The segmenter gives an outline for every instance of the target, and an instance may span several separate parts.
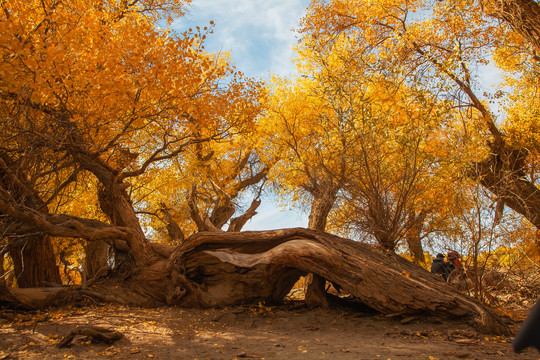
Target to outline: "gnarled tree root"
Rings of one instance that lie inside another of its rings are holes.
[[[80,326],[73,330],[56,345],[60,348],[67,347],[76,336],[82,336],[91,337],[93,341],[98,342],[104,342],[110,344],[114,342],[123,338],[123,334],[117,331],[101,327],[88,325],[89,326]]]

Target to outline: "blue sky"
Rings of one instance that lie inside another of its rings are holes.
[[[211,52],[230,51],[233,62],[237,65],[239,70],[251,77],[267,79],[270,72],[285,76],[295,70],[290,61],[293,54],[291,47],[295,44],[297,35],[292,30],[296,28],[308,5],[310,0],[193,0],[186,16],[177,20],[172,27],[181,31],[196,26],[204,27],[209,25],[210,21],[215,22],[214,33],[206,40],[206,49]]]
[[[214,32],[205,41],[205,49],[210,52],[230,52],[232,62],[247,76],[267,80],[270,74],[288,75],[294,72],[294,66],[291,61],[293,54],[292,48],[296,43],[298,35],[294,31],[309,4],[309,0],[193,0],[186,16],[176,20],[172,27],[178,32],[182,32],[190,28],[209,26],[210,21],[214,21]],[[307,227],[308,215],[297,209],[282,209],[275,199],[266,196],[258,210],[258,214],[245,226],[243,230],[265,230],[300,226]]]

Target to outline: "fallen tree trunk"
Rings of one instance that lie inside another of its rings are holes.
[[[384,252],[375,247],[313,230],[297,228],[291,229],[257,232],[227,233],[198,233],[188,239],[173,255],[179,271],[185,278],[195,282],[200,292],[200,305],[223,306],[237,303],[264,300],[277,301],[286,295],[300,276],[306,273],[313,273],[337,284],[345,291],[353,295],[372,308],[384,313],[416,313],[420,312],[473,318],[483,331],[498,333],[508,333],[508,328],[492,311],[470,297],[460,293],[431,273],[391,252]]]
[[[227,306],[241,303],[274,302],[280,301],[291,289],[300,276],[311,272],[334,283],[370,307],[384,314],[414,314],[422,313],[473,319],[482,331],[499,334],[508,334],[508,328],[495,313],[470,297],[460,293],[434,275],[393,253],[380,250],[375,247],[314,230],[297,228],[281,230],[228,233],[198,233],[190,237],[165,258],[125,279],[111,277],[98,281],[89,288],[80,289],[88,296],[96,294],[103,300],[142,306],[153,306],[166,304],[193,307]],[[24,303],[33,303],[27,296]]]

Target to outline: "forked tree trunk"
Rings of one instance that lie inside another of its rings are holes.
[[[166,229],[169,236],[169,244],[176,244],[181,243],[184,239],[184,235],[182,231],[179,226],[174,219],[167,206],[163,201],[160,205],[159,211],[163,214],[162,222],[163,220],[166,225]]]
[[[126,238],[129,249],[121,250],[116,248],[115,259],[115,266],[125,266],[133,268],[125,270],[129,272],[135,268],[147,266],[155,259],[152,259],[153,255],[149,248],[149,243],[145,236],[138,219],[129,196],[126,190],[130,184],[121,182],[122,183],[112,183],[107,188],[103,188],[98,191],[98,200],[101,208],[108,218],[112,225],[124,227],[130,229],[130,236]],[[124,263],[133,261],[133,265]]]
[[[520,149],[516,150],[511,148],[506,144],[500,145],[492,144],[491,149],[491,154],[485,161],[476,163],[474,168],[470,171],[470,176],[497,196],[498,200],[524,216],[529,221],[538,229],[540,229],[540,191],[536,185],[525,177],[524,170],[525,162],[528,155],[527,151]]]
[[[252,202],[249,208],[242,214],[236,217],[231,218],[229,227],[227,231],[232,232],[237,232],[241,231],[245,224],[258,213],[256,211],[261,204],[261,200],[257,198],[252,201]]]
[[[59,269],[56,263],[56,259],[51,241],[49,236],[39,235],[27,237],[16,241],[11,241],[9,254],[13,261],[15,277],[17,282],[18,287],[24,288],[61,285],[62,281],[60,275]]]

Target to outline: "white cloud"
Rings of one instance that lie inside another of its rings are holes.
[[[296,42],[296,35],[292,30],[297,26],[307,7],[309,0],[215,0],[194,0],[186,16],[176,21],[173,27],[179,31],[196,26],[205,27],[211,20],[215,22],[214,34],[207,39],[206,49],[212,52],[230,51],[233,60],[240,70],[251,76],[267,78],[269,72],[287,75],[295,70],[290,60],[294,56],[291,48]]]

